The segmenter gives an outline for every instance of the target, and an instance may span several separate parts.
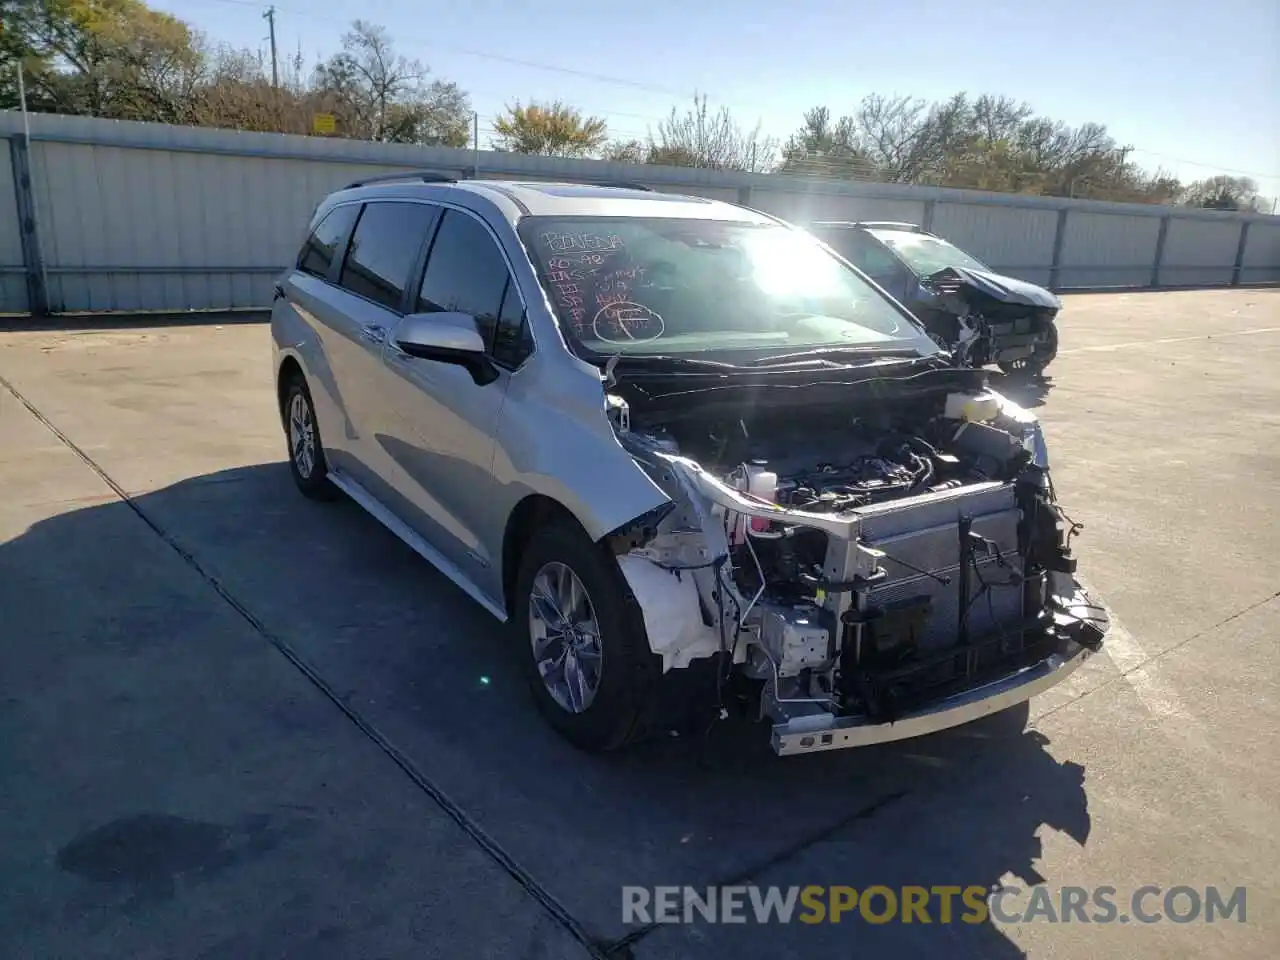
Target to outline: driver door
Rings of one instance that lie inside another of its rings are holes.
[[[502,501],[492,473],[496,426],[506,396],[511,366],[502,350],[494,351],[507,337],[506,331],[523,326],[524,306],[496,238],[477,215],[447,207],[427,256],[409,312],[427,316],[435,312],[462,312],[472,316],[499,373],[495,380],[479,385],[465,367],[442,361],[410,356],[395,345],[395,330],[391,330],[383,356],[385,369],[377,438],[404,518],[471,581],[492,597],[501,597],[501,549],[483,541],[485,511]]]

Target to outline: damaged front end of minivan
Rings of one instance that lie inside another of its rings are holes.
[[[608,387],[608,410],[618,441],[671,501],[608,538],[642,612],[650,646],[669,676],[682,671],[711,671],[722,716],[730,689],[749,692],[752,713],[773,723],[772,745],[779,755],[836,749],[907,738],[955,726],[1025,701],[1061,681],[1102,644],[1109,618],[1077,583],[1071,541],[1078,528],[1057,504],[1037,418],[988,388],[985,373],[937,365],[918,373],[798,372],[739,378],[626,378]]]

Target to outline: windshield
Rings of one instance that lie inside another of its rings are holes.
[[[989,270],[984,264],[947,242],[936,237],[900,230],[870,230],[873,236],[897,253],[919,276],[928,276],[949,267],[984,271]]]
[[[731,362],[810,348],[841,347],[874,351],[907,349],[926,355],[939,351],[919,327],[857,274],[803,233],[780,225],[668,218],[530,217],[521,222],[519,232],[574,352],[598,354],[702,354]]]

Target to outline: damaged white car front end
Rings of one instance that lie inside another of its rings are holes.
[[[760,719],[772,721],[772,746],[780,755],[846,748],[918,736],[968,722],[1021,703],[1059,683],[1101,646],[1108,616],[1076,583],[1070,541],[1077,528],[1056,505],[1042,432],[1033,415],[983,386],[962,390],[925,390],[887,416],[853,404],[814,427],[814,420],[761,417],[757,407],[741,418],[686,416],[658,408],[639,423],[626,397],[610,394],[608,408],[619,442],[670,499],[670,505],[618,531],[612,540],[619,564],[642,611],[649,644],[667,674],[711,670],[722,717],[731,691]]]

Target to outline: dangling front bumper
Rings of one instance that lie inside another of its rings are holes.
[[[1075,584],[1071,597],[1054,597],[1048,611],[1059,637],[1055,650],[1036,662],[984,680],[895,717],[892,721],[880,721],[864,716],[837,717],[828,713],[795,717],[773,727],[772,744],[776,754],[787,755],[859,747],[922,736],[965,724],[1021,704],[1061,683],[1101,647],[1110,623],[1104,608],[1092,602],[1084,590]]]

